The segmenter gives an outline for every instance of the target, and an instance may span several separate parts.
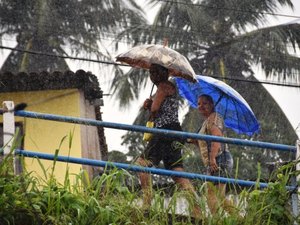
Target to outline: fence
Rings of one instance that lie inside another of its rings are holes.
[[[26,111],[22,110],[14,111],[14,106],[13,102],[7,101],[3,103],[4,108],[0,111],[3,115],[4,150],[4,155],[9,154],[12,144],[13,137],[15,133],[15,123],[14,116],[26,117],[29,118],[47,120],[56,121],[86,125],[133,131],[154,133],[179,138],[188,138],[206,140],[245,146],[248,146],[281,151],[287,151],[295,153],[295,159],[299,159],[300,153],[300,141],[298,140],[295,146],[286,145],[264,142],[244,140],[233,138],[228,138],[177,131],[162,129],[149,128],[142,126],[116,123],[100,121],[89,119],[41,113]],[[92,166],[103,167],[114,167],[139,172],[144,172],[168,176],[184,177],[190,179],[198,179],[206,181],[212,181],[226,183],[237,184],[241,186],[252,186],[257,185],[261,188],[266,188],[268,183],[257,182],[235,179],[220,177],[210,176],[199,174],[184,172],[173,171],[162,169],[144,167],[121,163],[116,163],[98,160],[94,160],[85,158],[78,158],[62,156],[56,156],[52,154],[48,154],[17,149],[14,154],[22,155],[26,157],[37,157],[41,159],[54,160]],[[293,190],[299,190],[297,185],[299,177],[294,179],[292,186],[286,186],[287,190],[294,191],[291,197],[293,214],[297,216],[299,212],[298,207],[298,194]],[[297,162],[296,170],[300,169]]]

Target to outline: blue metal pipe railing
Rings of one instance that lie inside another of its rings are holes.
[[[128,170],[136,172],[142,172],[169,176],[182,177],[190,179],[198,179],[204,181],[218,182],[222,183],[237,184],[241,186],[248,187],[252,187],[256,185],[260,188],[264,188],[268,187],[268,183],[248,181],[244,180],[230,178],[218,177],[192,173],[170,170],[154,168],[144,167],[129,164],[103,161],[101,160],[96,160],[84,158],[76,158],[74,157],[54,155],[55,154],[40,153],[31,151],[16,149],[15,154],[21,155],[26,157],[43,159],[48,160],[53,160],[78,164],[85,165],[95,166],[100,167],[115,168]],[[292,191],[297,188],[293,186],[286,186],[287,190]]]
[[[148,128],[144,126],[123,124],[117,123],[107,122],[89,119],[73,117],[57,115],[41,113],[19,110],[21,111],[15,111],[15,116],[27,117],[29,118],[49,120],[53,121],[57,121],[87,125],[105,127],[109,128],[125,130],[141,132],[155,133],[178,138],[185,139],[189,138],[194,139],[198,139],[210,141],[214,141],[232,144],[239,145],[256,147],[260,148],[273,149],[281,151],[287,151],[296,152],[296,146],[294,146],[264,142],[256,141],[244,140],[233,138],[228,138],[209,135],[204,135],[200,134],[177,131],[162,129]]]
[[[15,111],[15,116],[19,116],[38,119],[57,121],[87,125],[106,127],[109,128],[125,130],[141,132],[146,132],[186,139],[189,138],[220,142],[238,145],[247,146],[285,151],[297,152],[296,146],[292,146],[279,144],[255,141],[221,137],[176,131],[161,129],[149,128],[142,126],[107,122],[81,118],[71,117],[56,115],[32,112],[21,110],[19,111]],[[184,178],[215,182],[226,183],[238,185],[246,187],[251,187],[255,186],[260,188],[264,188],[268,187],[268,183],[250,181],[228,178],[211,176],[199,174],[184,172],[161,169],[144,167],[122,163],[118,163],[82,158],[77,158],[66,156],[60,156],[44,153],[32,152],[25,150],[16,150],[14,154],[22,155],[26,157],[37,158],[48,160],[55,160],[63,162],[68,162],[77,164],[101,167],[110,167],[138,172],[143,172],[169,176],[184,177]],[[292,204],[294,215],[298,216],[298,201],[297,194],[293,193],[292,196]],[[286,190],[294,192],[298,187],[296,186],[286,186]]]

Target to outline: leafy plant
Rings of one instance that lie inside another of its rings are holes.
[[[65,180],[61,185],[55,178],[55,159],[51,171],[50,176],[42,177],[26,171],[19,175],[13,175],[12,162],[13,154],[9,154],[0,165],[0,224],[7,225],[54,225],[74,224],[78,225],[89,224],[93,225],[99,224],[103,225],[114,224],[155,224],[159,225],[170,224],[202,224],[206,225],[225,224],[235,225],[246,224],[292,224],[300,221],[292,215],[289,202],[292,193],[285,187],[290,185],[291,179],[300,172],[295,172],[295,162],[280,167],[273,173],[268,187],[261,190],[257,185],[253,190],[244,190],[239,193],[234,188],[231,192],[235,195],[236,213],[231,215],[227,214],[221,209],[217,214],[212,216],[207,210],[205,190],[203,182],[197,182],[197,192],[199,196],[195,201],[202,209],[204,215],[201,221],[195,220],[190,214],[196,196],[189,196],[183,191],[175,188],[171,196],[163,188],[154,190],[153,205],[147,210],[141,209],[140,195],[139,190],[133,183],[135,176],[127,171],[114,168],[105,171],[102,175],[90,180],[84,170],[75,175],[74,181],[70,182],[68,169],[66,173]],[[182,200],[187,207],[185,212],[178,212],[178,203],[182,204]],[[57,156],[60,146],[56,151]],[[72,139],[71,133],[68,139]],[[63,137],[62,142],[67,140]],[[260,177],[260,170],[257,175]]]

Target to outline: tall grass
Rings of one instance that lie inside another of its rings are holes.
[[[230,215],[221,210],[214,216],[207,212],[201,221],[196,221],[190,214],[180,215],[176,213],[177,202],[186,194],[176,189],[170,201],[166,202],[166,196],[164,190],[158,190],[154,191],[153,203],[149,210],[142,210],[139,203],[140,190],[129,184],[135,178],[128,171],[113,169],[108,170],[100,176],[90,181],[85,171],[75,175],[74,183],[69,181],[68,169],[63,184],[56,181],[54,174],[56,163],[54,159],[50,177],[44,169],[44,179],[26,171],[19,175],[14,175],[12,168],[12,153],[0,163],[0,225],[7,225],[80,225],[139,224],[155,224],[159,225],[170,224],[228,224],[232,225],[247,224],[260,224],[265,225],[270,224],[294,224],[294,222],[300,222],[299,218],[293,217],[290,204],[290,192],[285,188],[290,182],[290,178],[298,174],[294,171],[295,163],[291,163],[280,168],[274,173],[269,187],[261,190],[256,187],[250,190],[245,189],[240,193],[236,193],[236,214]],[[197,190],[200,197],[196,202],[201,206],[203,211],[207,211],[204,185],[199,185]],[[58,147],[56,154],[60,153]]]

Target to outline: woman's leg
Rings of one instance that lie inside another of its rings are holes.
[[[192,184],[189,179],[184,178],[180,177],[173,177],[173,179],[180,187],[182,189],[187,191],[189,195],[189,197],[193,205],[193,216],[196,218],[200,218],[202,217],[202,213],[200,208],[197,204],[196,200],[198,197],[193,185]],[[179,167],[175,167],[177,168],[173,168],[173,170],[181,172],[182,171],[184,171],[183,168]]]
[[[207,200],[208,206],[212,215],[216,214],[217,211],[220,206],[220,204],[218,200],[217,192],[218,192],[217,188],[213,183],[209,182],[207,182]]]
[[[230,214],[231,214],[235,213],[236,209],[232,201],[226,198],[226,184],[218,184],[218,188],[220,195],[220,200],[222,201],[221,203],[224,210]]]
[[[138,173],[138,174],[141,184],[141,186],[143,194],[143,207],[148,208],[151,206],[152,194],[152,184],[151,175],[148,173],[140,173],[142,172]],[[137,160],[137,164],[141,166],[145,167],[149,166],[149,163],[144,159],[140,157]]]
[[[207,183],[208,187],[208,205],[212,214],[218,213],[217,212],[220,206],[221,207],[227,212],[231,214],[234,213],[235,208],[232,202],[228,199],[227,199],[225,194],[226,192],[226,184],[218,183],[220,184],[214,184],[210,182]]]

